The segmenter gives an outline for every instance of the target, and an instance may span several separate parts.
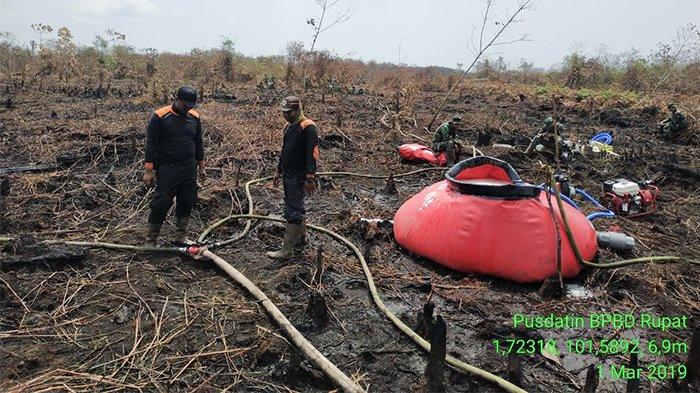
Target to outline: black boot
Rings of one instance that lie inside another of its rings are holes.
[[[189,217],[176,217],[176,226],[175,233],[174,242],[181,244],[185,244],[188,242],[186,237],[188,224],[189,222]]]
[[[145,247],[157,247],[157,239],[160,233],[162,223],[149,223],[146,238]]]

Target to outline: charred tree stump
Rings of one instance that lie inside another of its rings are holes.
[[[110,185],[115,185],[116,183],[116,178],[114,174],[115,169],[115,165],[111,165],[111,166],[108,172],[104,177],[104,182]]]
[[[237,160],[237,168],[236,172],[235,179],[236,188],[240,187],[239,183],[240,181],[240,175],[243,162],[241,160]]]
[[[432,327],[433,323],[433,315],[435,304],[429,301],[423,306],[423,310],[417,313],[416,327],[415,331],[422,337],[429,340],[429,332]]]
[[[558,299],[563,297],[565,293],[563,289],[560,285],[560,282],[556,274],[545,280],[539,290],[540,296],[544,299]]]
[[[323,296],[320,292],[315,291],[310,294],[309,302],[307,306],[306,311],[308,315],[314,323],[314,327],[317,332],[321,330],[328,325],[329,319],[328,310],[325,298]]]
[[[336,125],[337,127],[341,127],[343,118],[342,110],[341,109],[337,109],[336,112]]]
[[[638,393],[640,385],[640,380],[636,378],[632,378],[627,381],[626,393]],[[629,368],[635,371],[638,367],[638,356],[635,352],[630,355]]]
[[[314,274],[312,280],[312,284],[317,285],[321,285],[322,280],[323,268],[323,249],[324,248],[320,247],[317,252],[316,258],[315,261],[316,266]]]
[[[296,349],[292,348],[290,351],[289,359],[287,364],[286,381],[287,383],[292,384],[298,383],[300,380],[309,379],[309,378],[313,379],[313,374],[309,372],[308,368],[304,365],[302,361],[303,359]]]
[[[687,381],[695,385],[695,388],[700,389],[700,326],[697,326],[694,331],[691,339],[690,350],[688,356],[687,363],[688,377]]]
[[[599,383],[599,374],[596,369],[594,365],[590,365],[587,371],[586,378],[584,386],[581,391],[581,393],[595,393]]]
[[[0,179],[0,197],[9,195],[9,192],[11,187],[9,179],[5,178],[1,178],[3,179]]]
[[[428,381],[428,388],[430,392],[441,392],[445,391],[444,381],[446,350],[446,324],[442,316],[437,316],[436,321],[429,332],[430,341],[431,345],[429,359],[426,369],[426,374]]]
[[[286,378],[288,383],[292,383],[299,380],[302,375],[302,358],[298,352],[298,351],[291,347],[290,352]]]
[[[487,131],[479,131],[477,136],[476,145],[477,146],[489,146],[491,143],[493,135],[492,135],[490,131],[486,130]]]
[[[394,178],[393,174],[391,174],[388,178],[386,182],[386,186],[385,191],[387,194],[394,195],[398,193],[398,192]]]
[[[424,320],[423,311],[418,311],[416,314],[416,321],[414,329],[416,333],[420,336],[424,338],[426,337],[426,330]]]
[[[519,386],[522,385],[523,374],[522,365],[522,357],[514,353],[510,353],[507,362],[506,375],[506,379],[514,384]]]
[[[289,360],[287,364],[287,371],[285,377],[287,383],[293,386],[297,386],[304,383],[307,383],[318,388],[318,389],[330,391],[336,388],[331,381],[321,372],[304,364],[303,357],[296,349],[292,348],[290,352]]]
[[[365,245],[363,252],[364,257],[367,262],[368,263],[369,263],[371,259],[371,255],[372,249],[374,245],[374,241],[368,241]]]
[[[395,95],[395,112],[398,113],[401,111],[400,96],[400,91],[401,90],[397,89]]]

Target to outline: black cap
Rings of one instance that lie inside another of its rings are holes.
[[[176,94],[176,98],[183,100],[188,107],[193,108],[198,107],[197,100],[197,93],[195,89],[187,85],[183,85],[178,89]]]

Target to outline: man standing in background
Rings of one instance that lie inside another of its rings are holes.
[[[304,193],[311,195],[315,190],[315,174],[317,169],[318,147],[318,131],[314,122],[304,116],[300,100],[294,96],[287,96],[282,103],[282,112],[287,123],[283,131],[283,145],[273,185],[277,186],[281,177],[283,182],[285,207],[284,216],[287,222],[285,229],[283,245],[279,251],[266,253],[269,257],[279,259],[292,257],[295,244],[304,237],[305,212],[304,203]]]

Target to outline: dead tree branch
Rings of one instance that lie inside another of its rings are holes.
[[[340,3],[341,0],[314,0],[317,5],[321,8],[321,14],[317,21],[315,18],[310,18],[305,22],[312,27],[314,32],[310,48],[309,53],[314,53],[315,46],[320,35],[322,33],[338,24],[349,20],[354,12],[349,5],[345,11],[336,15],[337,16],[324,26],[324,22],[326,22],[326,15],[328,11]],[[306,80],[307,74],[307,66],[305,63],[303,75],[305,81]]]
[[[495,42],[501,35],[512,23],[517,22],[516,17],[522,12],[532,8],[532,0],[520,0],[517,10],[509,16],[505,22],[496,22],[500,27],[488,42],[484,46],[484,39],[483,37],[485,28],[488,21],[488,17],[493,1],[487,0],[479,36],[479,44],[477,49],[472,41],[473,48],[469,48],[475,56],[472,62],[462,74],[448,92],[437,109],[426,129],[431,130],[434,123],[442,109],[454,90],[461,82],[474,66],[485,52],[494,45],[501,45],[526,40],[528,36],[526,35],[518,39],[501,43]]]

